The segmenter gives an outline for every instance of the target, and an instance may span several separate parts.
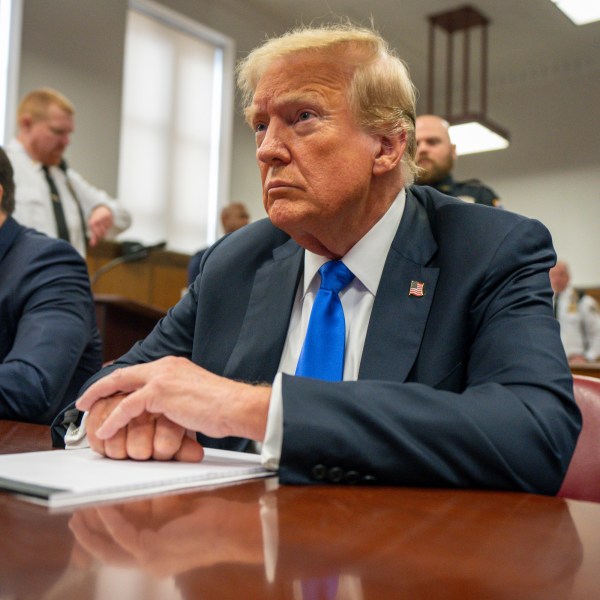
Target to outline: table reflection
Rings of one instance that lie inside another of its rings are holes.
[[[12,525],[0,538],[0,565],[0,598],[57,598],[134,599],[270,598],[302,600],[359,600],[397,598],[568,598],[583,553],[566,501],[524,494],[333,487],[277,487],[275,480],[262,480],[217,489],[83,508],[70,513],[56,514],[0,496],[0,517]],[[36,578],[24,578],[26,570],[36,569]]]

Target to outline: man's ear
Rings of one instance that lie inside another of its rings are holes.
[[[406,148],[406,134],[404,131],[395,135],[383,135],[379,136],[379,142],[378,153],[376,154],[373,166],[373,176],[381,176],[395,169],[401,160]]]
[[[31,115],[27,114],[23,114],[18,120],[18,126],[20,130],[27,131],[30,129],[33,123],[33,119]]]

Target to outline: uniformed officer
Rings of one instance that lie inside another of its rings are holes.
[[[555,315],[560,322],[561,337],[569,362],[588,361],[596,361],[600,356],[600,314],[597,302],[592,297],[573,288],[570,284],[570,276],[568,265],[563,261],[558,261],[555,267],[550,270],[550,280],[554,293],[554,307]]]
[[[429,185],[444,193],[466,201],[490,206],[501,207],[501,203],[496,193],[477,179],[471,179],[460,182],[455,181],[451,174],[456,158],[456,146],[452,144],[448,133],[449,125],[447,121],[435,115],[421,115],[416,120],[417,163],[421,170],[416,182],[420,185]]]

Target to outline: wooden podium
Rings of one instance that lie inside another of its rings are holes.
[[[178,302],[187,286],[187,266],[191,256],[166,250],[155,250],[136,260],[116,264],[100,275],[93,284],[92,289],[95,294],[111,294],[160,309],[165,311]],[[88,269],[91,279],[103,267],[123,256],[123,244],[119,242],[102,241],[95,247],[89,248],[87,259]]]
[[[142,339],[151,332],[158,321],[165,315],[166,311],[116,295],[104,294],[97,294],[94,298],[95,302],[97,323],[103,343],[103,363],[114,360],[129,350],[135,342]]]

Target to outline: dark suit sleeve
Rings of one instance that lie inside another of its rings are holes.
[[[83,260],[71,246],[62,242],[54,241],[37,245],[32,255],[20,257],[18,264],[6,265],[15,270],[15,288],[9,302],[15,303],[14,318],[18,321],[12,347],[0,365],[0,418],[21,420],[39,423],[49,423],[65,402],[74,400],[75,390],[71,391],[73,398],[67,398],[75,373],[96,329],[93,305],[86,266]],[[100,366],[100,347],[98,342],[97,364],[89,364],[89,373]]]
[[[188,284],[191,285],[199,274],[201,262],[203,257],[206,252],[206,249],[202,249],[195,253],[190,259],[188,266]]]
[[[580,416],[572,396],[572,382],[551,308],[547,270],[555,261],[549,234],[539,223],[524,221],[513,227],[497,249],[469,297],[466,353],[453,369],[440,370],[438,384],[366,380],[354,382],[329,383],[284,375],[283,382],[284,431],[279,480],[286,483],[353,482],[432,487],[492,488],[554,494],[560,486],[574,448],[580,425]],[[432,317],[427,326],[437,345],[453,345],[453,339],[444,339],[442,317]],[[445,319],[456,319],[455,309],[451,292],[443,296]]]

